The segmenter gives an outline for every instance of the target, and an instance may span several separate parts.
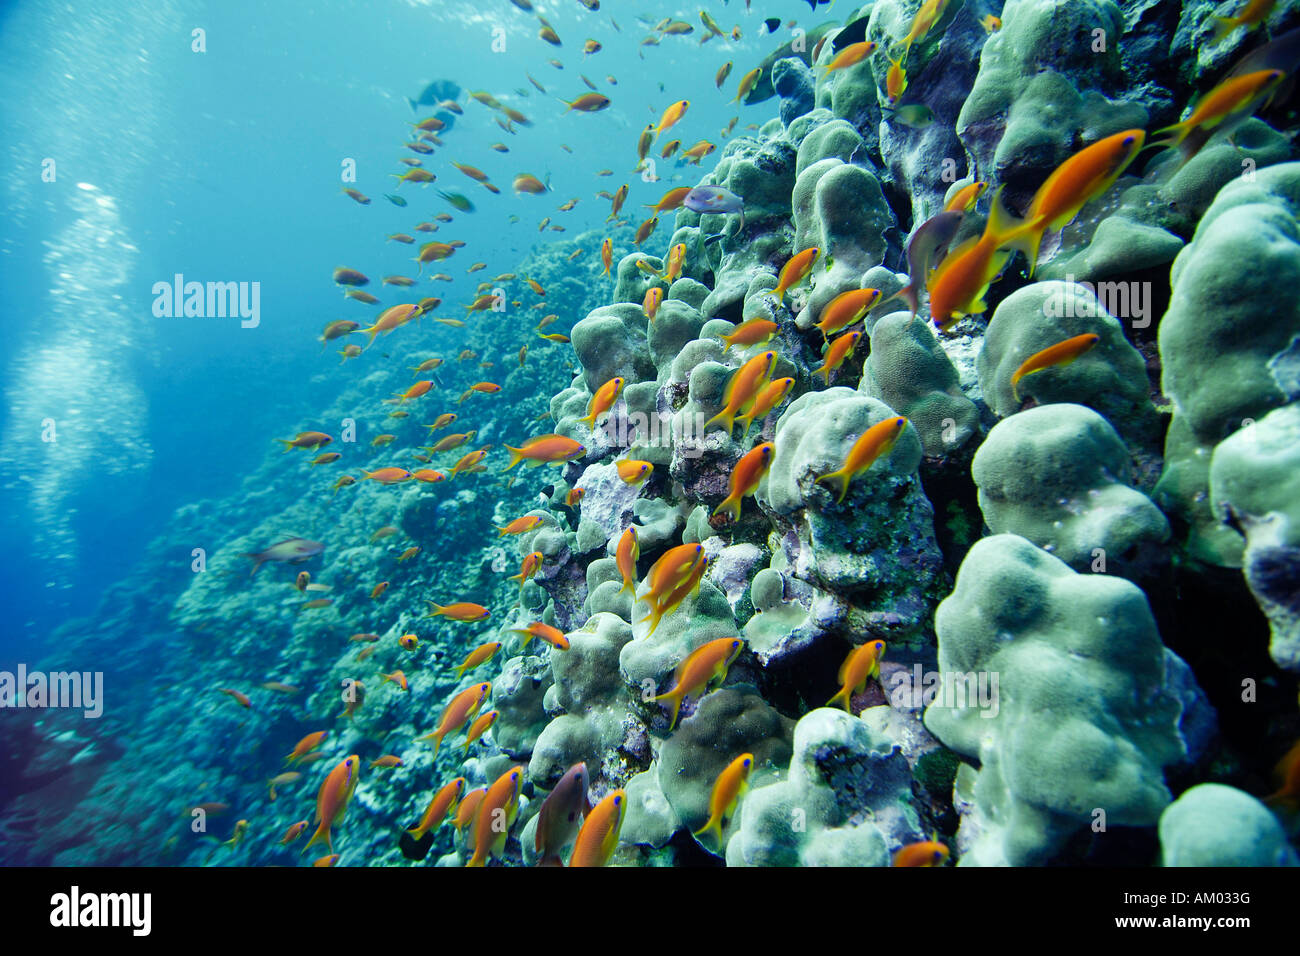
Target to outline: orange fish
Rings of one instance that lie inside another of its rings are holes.
[[[251,709],[251,702],[248,696],[239,691],[227,688],[218,688],[218,691],[231,697],[244,708]]]
[[[1276,5],[1276,0],[1248,0],[1240,13],[1231,17],[1214,16],[1215,31],[1210,41],[1212,45],[1220,42],[1240,26],[1245,27],[1247,32],[1254,30],[1266,20]]]
[[[579,487],[575,487],[566,493],[564,501],[565,505],[570,508],[576,508],[585,493],[585,489]]]
[[[500,642],[489,642],[480,645],[468,654],[463,662],[456,669],[457,678],[462,678],[466,670],[472,669],[490,660],[502,646]]]
[[[483,620],[489,617],[488,609],[478,604],[467,602],[459,602],[444,606],[425,600],[434,609],[425,616],[430,617],[442,616],[453,620],[463,622],[471,622]]]
[[[635,526],[631,525],[625,530],[619,541],[616,552],[616,564],[621,574],[624,583],[620,593],[624,590],[629,591],[635,599],[636,593],[636,567],[639,556],[639,543]]]
[[[1046,230],[1061,230],[1074,219],[1083,206],[1107,192],[1142,149],[1146,135],[1143,129],[1131,129],[1103,139],[1080,151],[1056,168],[1034,195],[1025,217],[1023,232],[1012,243],[1013,247],[1024,251],[1029,261],[1029,276],[1033,274],[1042,237]],[[1181,142],[1186,133],[1202,122],[1199,108],[1186,122],[1190,124],[1181,134],[1176,134],[1169,144],[1173,145]],[[1169,130],[1182,129],[1180,125]]]
[[[464,792],[467,783],[464,777],[456,777],[437,791],[416,826],[406,829],[415,840],[421,840],[425,834],[439,827],[449,814],[453,813]]]
[[[907,418],[899,416],[888,418],[868,428],[855,442],[841,468],[818,477],[815,481],[839,485],[838,502],[843,501],[850,483],[854,477],[868,470],[877,459],[889,453],[907,424]]]
[[[370,769],[388,769],[403,766],[401,758],[391,754],[386,754],[374,760],[370,764]]]
[[[738,800],[743,794],[754,764],[754,759],[752,753],[744,753],[731,762],[718,776],[712,790],[709,805],[710,816],[706,823],[693,834],[698,838],[709,834],[716,842],[716,846],[720,849],[723,843],[723,823],[732,813]]]
[[[730,479],[729,496],[712,512],[715,516],[724,512],[730,514],[733,521],[739,521],[743,498],[753,494],[771,466],[775,450],[774,443],[767,442],[757,446],[740,458],[733,469]]]
[[[838,295],[822,309],[819,319],[815,327],[822,331],[824,339],[861,320],[880,298],[881,292],[876,289],[854,289]]]
[[[840,368],[846,359],[851,355],[862,336],[862,332],[856,330],[842,335],[831,342],[823,358],[823,364],[814,370],[814,374],[822,374],[828,386],[831,374]]]
[[[945,330],[966,314],[982,314],[987,308],[983,296],[993,281],[1001,272],[1012,253],[1008,248],[1030,232],[1031,225],[1014,219],[1001,204],[1000,191],[993,201],[988,222],[981,236],[973,236],[950,250],[926,280],[932,320],[941,330]]]
[[[370,593],[370,598],[373,600],[377,600],[386,590],[390,582],[384,581],[375,586]]]
[[[664,296],[664,289],[659,286],[654,286],[647,290],[643,302],[643,310],[648,320],[652,323]]]
[[[843,687],[827,702],[826,706],[832,706],[839,702],[847,712],[851,713],[850,706],[852,696],[865,690],[868,679],[874,677],[879,679],[879,665],[886,648],[885,642],[877,640],[868,642],[852,650],[842,664],[836,678]]]
[[[601,247],[601,260],[604,266],[602,275],[609,275],[612,265],[612,252],[613,246],[611,237],[606,237],[603,241]]]
[[[568,650],[570,646],[568,639],[559,629],[541,622],[534,622],[522,629],[512,629],[511,632],[523,636],[521,647],[527,647],[532,638],[536,637],[543,641],[560,650]]]
[[[364,479],[372,480],[385,485],[395,484],[411,480],[411,473],[403,469],[395,467],[386,467],[373,472],[367,472],[363,470]]]
[[[894,107],[907,89],[908,81],[903,58],[896,60],[889,58],[890,67],[886,76],[886,85],[887,105]]]
[[[456,809],[453,824],[457,832],[458,840],[462,838],[465,828],[473,825],[488,788],[484,786],[470,791],[464,795]]]
[[[960,189],[944,207],[943,212],[957,211],[967,213],[973,210],[978,200],[987,189],[989,183],[981,181],[976,181]]]
[[[504,849],[510,825],[517,814],[519,794],[525,767],[516,765],[500,776],[488,789],[477,812],[475,823],[475,852],[466,865],[470,867],[484,867],[491,856],[500,854]]]
[[[499,715],[499,711],[493,710],[477,717],[470,726],[466,734],[466,739],[464,745],[464,751],[467,756],[471,745],[481,737],[495,722]]]
[[[1279,790],[1263,798],[1264,802],[1271,805],[1283,804],[1294,806],[1300,801],[1300,742],[1297,742],[1279,761],[1275,767],[1274,773],[1280,783]]]
[[[457,448],[469,441],[476,435],[475,431],[465,433],[453,434],[446,436],[433,446],[428,446],[431,453],[437,453]]]
[[[658,124],[654,127],[652,140],[657,139],[659,135],[679,122],[689,108],[690,104],[688,100],[683,100],[672,104],[664,111]]]
[[[505,471],[509,471],[521,461],[527,459],[535,466],[546,463],[557,464],[567,462],[583,456],[587,450],[583,445],[565,436],[554,434],[548,434],[531,439],[520,449],[508,445],[504,446],[511,454],[511,460]]]
[[[753,422],[763,420],[780,404],[788,397],[795,384],[795,379],[788,377],[772,381],[760,390],[749,410],[738,416],[737,420],[743,423],[742,442]]]
[[[667,191],[655,205],[646,204],[646,208],[651,208],[656,216],[660,213],[674,210],[681,207],[686,197],[691,191],[691,187],[677,187]]]
[[[824,75],[855,65],[863,60],[876,50],[876,43],[869,41],[861,41],[846,46],[836,54],[826,66]]]
[[[309,431],[298,434],[293,440],[275,439],[285,445],[284,452],[288,452],[290,448],[311,448],[318,449],[328,444],[333,440],[331,436],[321,432]]]
[[[586,415],[578,420],[594,429],[597,417],[610,410],[617,400],[623,389],[625,381],[622,377],[616,377],[606,382],[598,388],[588,404]]]
[[[408,684],[406,675],[399,669],[390,674],[381,672],[380,673],[383,679],[382,684],[390,681],[398,685],[403,692],[408,691]]]
[[[634,246],[639,246],[649,238],[655,231],[659,222],[658,216],[654,216],[639,225],[634,235]]]
[[[729,347],[734,346],[748,347],[768,341],[778,330],[777,323],[761,318],[753,318],[736,327],[731,333],[717,336]]]
[[[783,302],[785,293],[804,279],[811,271],[813,265],[821,251],[815,247],[810,247],[793,256],[782,268],[778,277],[778,285],[771,293],[776,296],[778,302]]]
[[[1015,399],[1019,402],[1018,384],[1024,376],[1052,367],[1060,367],[1067,366],[1092,349],[1100,340],[1100,336],[1094,333],[1086,333],[1065,340],[1043,349],[1027,358],[1012,374],[1010,381]]]
[[[648,575],[650,586],[641,598],[651,605],[651,614],[641,621],[652,621],[647,636],[653,634],[662,618],[673,610],[689,595],[695,592],[708,566],[708,562],[700,546],[687,544],[671,549],[652,567]]]
[[[324,841],[333,853],[331,827],[342,821],[358,781],[361,759],[354,753],[341,762],[327,775],[318,792],[316,817],[317,829],[303,849],[302,853],[319,841]]]
[[[704,431],[716,422],[724,425],[729,434],[734,426],[735,419],[755,397],[760,390],[768,384],[777,354],[773,351],[766,351],[750,359],[730,376],[724,392],[724,401],[722,409],[705,423]]]
[[[476,451],[468,453],[460,458],[453,467],[451,473],[451,479],[460,473],[472,470],[482,461],[487,453],[481,449]]]
[[[761,75],[762,71],[762,67],[757,67],[744,75],[740,80],[738,84],[738,91],[732,103],[738,102],[747,96],[754,87]]]
[[[626,814],[627,800],[625,791],[619,789],[612,791],[591,810],[579,831],[570,861],[569,867],[604,867],[619,845],[619,834]]]
[[[718,638],[696,649],[679,665],[674,676],[675,684],[671,690],[652,699],[653,702],[667,702],[671,710],[669,730],[675,727],[682,703],[685,698],[703,694],[712,685],[720,685],[725,679],[729,667],[743,650],[744,642],[741,638]]]
[[[427,393],[433,387],[434,383],[430,380],[422,380],[415,383],[404,392],[400,394],[399,404],[403,404],[408,400],[420,397]]]
[[[286,756],[285,764],[294,764],[321,745],[324,740],[328,735],[328,731],[321,731],[306,735],[296,744],[290,754]]]
[[[278,841],[280,845],[287,845],[296,841],[310,824],[307,820],[301,820],[291,825],[285,832],[281,839]]]
[[[515,580],[519,581],[521,588],[525,582],[535,576],[543,561],[544,557],[541,552],[535,551],[525,556],[518,574],[511,576],[508,580]]]
[[[505,526],[497,529],[500,537],[509,534],[520,534],[534,529],[541,525],[544,520],[541,516],[533,515],[527,515],[512,520]]]
[[[893,855],[892,866],[897,867],[941,867],[947,860],[950,852],[945,844],[937,841],[926,841],[905,845]]]
[[[647,479],[653,471],[653,465],[647,461],[626,459],[615,462],[619,477],[627,484],[637,484]]]
[[[488,681],[471,686],[455,695],[444,710],[437,729],[429,734],[418,739],[425,740],[432,739],[436,741],[435,758],[443,740],[446,736],[459,730],[476,714],[490,692],[492,686]]]

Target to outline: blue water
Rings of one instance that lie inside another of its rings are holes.
[[[594,14],[573,2],[537,5],[565,41],[559,50],[538,40],[536,19],[508,3],[416,2],[52,2],[11,2],[0,11],[0,110],[5,215],[0,221],[0,296],[6,344],[0,378],[6,406],[0,436],[0,564],[7,601],[0,632],[0,658],[36,657],[59,622],[93,613],[106,588],[134,564],[180,505],[234,494],[277,436],[291,437],[359,371],[321,349],[316,337],[330,319],[368,319],[375,311],[341,298],[329,275],[336,265],[367,271],[378,296],[380,274],[414,274],[413,248],[384,240],[445,209],[457,218],[436,237],[465,240],[451,284],[436,283],[447,316],[457,314],[483,276],[463,274],[468,262],[487,261],[486,277],[511,269],[532,247],[554,237],[535,228],[545,214],[574,234],[600,225],[610,208],[594,192],[632,184],[624,214],[635,221],[684,170],[662,168],[658,184],[632,177],[637,133],[675,99],[693,101],[682,144],[717,135],[735,114],[743,125],[769,119],[769,108],[736,109],[713,86],[714,73],[727,57],[737,64],[727,88],[772,46],[739,4],[709,6],[725,28],[742,21],[744,41],[699,45],[698,9],[606,3]],[[439,77],[490,92],[534,121],[511,137],[496,125],[493,112],[462,95],[465,111],[427,165],[439,181],[425,188],[389,180],[414,115],[405,99]],[[234,318],[155,318],[152,285],[178,273],[190,280],[260,282],[261,325],[247,330]],[[589,92],[578,73],[589,76],[614,105],[597,114],[567,113],[557,100]],[[639,39],[665,15],[697,24],[696,34],[642,49]],[[359,188],[374,200],[363,208],[340,194],[340,163],[355,158]],[[511,195],[510,180],[521,171],[551,182],[547,196]],[[504,191],[494,197],[450,166],[452,160],[481,167]],[[437,186],[469,195],[479,211],[461,216],[436,197]],[[434,326],[428,347],[451,349],[456,330]],[[587,36],[598,36],[605,49],[584,59],[580,47]],[[399,210],[381,197],[395,191],[411,203]],[[195,29],[205,31],[206,53],[191,50]],[[46,419],[53,419],[55,442],[41,441]],[[569,197],[582,200],[571,213],[554,211]],[[41,181],[46,159],[54,160],[54,182]],[[548,97],[531,88],[526,71],[547,87]],[[500,140],[512,151],[500,155],[488,147]],[[701,173],[685,166],[687,185]]]

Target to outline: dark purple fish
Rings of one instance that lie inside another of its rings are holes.
[[[576,838],[584,814],[590,811],[588,796],[589,779],[585,763],[579,763],[571,767],[557,783],[542,805],[539,811],[535,839],[535,848],[540,866],[563,866],[561,854],[566,846]]]
[[[902,298],[909,306],[914,317],[919,310],[919,292],[925,287],[931,265],[938,262],[954,237],[963,218],[962,211],[949,211],[940,213],[927,220],[915,229],[908,241],[907,252],[909,275],[909,284],[889,298]]]
[[[744,204],[742,198],[721,187],[713,186],[696,186],[684,198],[682,204],[687,209],[702,214],[740,214],[740,229],[744,229]]]

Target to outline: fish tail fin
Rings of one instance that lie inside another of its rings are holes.
[[[682,695],[675,691],[670,691],[662,695],[656,696],[651,702],[665,703],[669,706],[671,711],[669,729],[674,728],[679,714],[682,701]]]
[[[738,521],[741,513],[741,500],[737,497],[733,495],[723,501],[712,513],[713,517],[725,512],[731,516],[732,521]]]
[[[836,706],[837,702],[842,705],[845,711],[851,713],[850,700],[850,689],[847,686],[836,693],[826,704],[827,707]]]
[[[841,469],[836,471],[825,474],[816,479],[816,483],[827,483],[838,487],[837,503],[842,502],[846,495],[850,477],[845,469]]]
[[[444,736],[436,731],[434,732],[435,740],[435,748],[432,759],[436,759],[438,753]]]
[[[331,853],[333,853],[332,840],[328,825],[322,820],[311,838],[304,846],[300,854],[305,854],[308,848],[320,841],[325,841]]]
[[[907,304],[914,318],[919,310],[919,292],[914,284],[910,283],[880,303],[882,306],[886,303],[896,298],[901,299]]]
[[[716,423],[724,423],[729,434],[734,427],[736,411],[724,407],[721,411],[708,420],[703,427],[703,432],[707,432],[710,426]]]
[[[240,555],[249,559],[254,563],[250,572],[250,577],[254,576],[259,568],[264,563],[266,559],[259,554],[255,553],[244,553]]]
[[[1028,274],[1032,278],[1035,268],[1041,240],[1049,225],[1041,216],[1028,220],[1021,220],[1010,213],[1002,202],[1002,188],[1000,187],[991,204],[989,217],[984,234],[1001,249],[1006,248],[1022,252],[1028,261]]]
[[[1212,18],[1215,24],[1215,29],[1209,44],[1214,45],[1219,43],[1234,31],[1240,24],[1236,18],[1216,16]]]
[[[704,826],[692,834],[698,839],[707,835],[712,836],[715,841],[717,846],[721,846],[723,837],[722,828],[722,821],[720,816],[711,816]]]
[[[511,453],[511,461],[503,471],[509,471],[523,460],[524,456],[523,450],[506,445],[504,447]]]
[[[283,453],[288,453],[293,446],[293,442],[289,440],[275,438],[274,441],[278,441],[284,445]]]

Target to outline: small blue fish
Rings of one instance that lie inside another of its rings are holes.
[[[403,207],[407,206],[407,202],[404,198],[397,196],[388,194],[384,194],[384,198],[388,199],[393,204],[399,207]]]

